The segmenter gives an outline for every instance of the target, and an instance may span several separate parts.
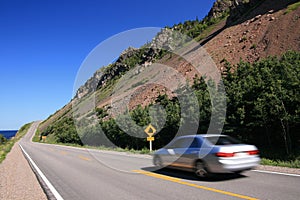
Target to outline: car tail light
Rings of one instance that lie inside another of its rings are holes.
[[[234,153],[218,152],[216,154],[217,157],[233,157],[234,155]]]
[[[259,151],[257,150],[252,150],[247,152],[249,153],[247,154],[252,155],[258,155],[259,153]]]

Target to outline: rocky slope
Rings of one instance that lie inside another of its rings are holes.
[[[165,52],[156,50],[162,47],[167,50],[173,50],[182,44],[174,42],[170,45],[169,41],[170,29],[186,33],[200,23],[206,28],[197,35],[193,35],[196,39],[201,37],[200,44],[205,48],[221,71],[225,70],[225,65],[226,61],[233,64],[237,64],[241,59],[248,62],[253,62],[271,55],[280,55],[288,50],[300,51],[300,39],[299,35],[300,25],[300,9],[298,4],[292,4],[296,1],[278,0],[217,0],[205,19],[201,22],[197,21],[190,21],[182,26],[175,26],[169,29],[165,29],[160,32],[151,44],[140,49],[129,48],[121,54],[115,63],[105,68],[99,69],[83,86],[79,88],[73,100],[67,105],[49,118],[41,124],[40,129],[42,131],[54,122],[68,116],[72,116],[72,102],[82,98],[88,94],[96,90],[97,104],[98,108],[108,107],[111,102],[110,96],[113,91],[106,89],[114,86],[113,80],[120,78],[132,67],[136,67],[135,74],[139,74],[147,69],[155,62],[172,67],[181,74],[188,80],[192,80],[197,73],[193,69],[191,64],[175,55],[169,54],[165,55]],[[155,84],[148,84],[147,86],[137,89],[131,97],[129,105],[129,109],[135,108],[138,105],[146,106],[154,101],[160,92],[166,93],[172,98],[172,92],[165,87]],[[197,60],[197,48],[191,50],[190,55],[195,60]],[[138,84],[143,82],[131,82],[131,89],[137,88]],[[150,77],[158,71],[156,69],[149,72],[148,76]],[[172,82],[167,77],[163,77],[166,82]],[[188,36],[185,41],[189,41]],[[124,98],[121,94],[119,98]]]
[[[209,18],[216,18],[225,12],[231,12],[225,23],[221,21],[217,29],[213,30],[211,34],[213,37],[208,36],[209,40],[203,39],[200,43],[205,42],[203,46],[212,58],[221,72],[225,70],[226,61],[234,65],[240,62],[241,60],[252,63],[269,56],[279,56],[289,50],[300,51],[300,35],[298,34],[300,29],[300,7],[292,11],[290,5],[294,5],[290,2],[283,0],[271,0],[259,1],[217,1],[207,16]],[[130,101],[130,108],[134,108],[138,105],[144,106],[154,102],[159,92],[152,92],[167,90],[163,88],[158,89],[158,86],[153,85],[145,88],[141,92],[137,91]],[[175,56],[170,58],[167,56],[158,62],[174,68],[188,79],[192,80],[196,73],[191,65]],[[166,33],[159,35],[160,40],[158,43],[161,45],[166,45],[167,41]],[[172,97],[172,93],[168,92],[168,96]],[[213,35],[217,32],[219,34]]]
[[[78,89],[76,94],[73,98],[81,98],[87,94],[93,92],[97,89],[104,87],[108,81],[122,74],[122,72],[128,71],[129,69],[135,65],[147,66],[148,65],[152,63],[158,55],[159,52],[158,52],[153,49],[138,49],[131,47],[127,48],[129,49],[124,50],[116,61],[116,62],[104,68],[101,68],[95,72],[93,76],[83,85]],[[131,58],[132,62],[130,64],[130,60]]]
[[[300,9],[292,5],[288,7],[288,1],[282,0],[267,0],[264,1],[252,11],[246,15],[239,18],[239,23],[235,25],[225,25],[220,33],[219,33],[204,45],[207,50],[212,56],[218,66],[223,69],[225,60],[233,64],[237,64],[241,60],[249,62],[253,62],[269,56],[273,56],[280,55],[288,50],[293,50],[300,51],[300,35],[298,34],[300,29]]]

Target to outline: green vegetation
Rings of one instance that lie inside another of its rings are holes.
[[[98,89],[100,90],[97,90],[96,95],[97,98],[96,98],[98,102],[100,102],[105,99],[110,95],[112,94],[114,88],[116,83],[117,83],[117,81],[120,77],[120,76],[118,77],[113,78],[115,79],[109,80],[108,80],[105,86],[106,87],[102,87]]]
[[[102,78],[97,86],[96,97],[96,102],[100,102],[108,98],[112,93],[115,86],[120,77],[133,67],[142,64],[149,59],[149,55],[152,59],[152,62],[161,58],[168,54],[167,50],[152,49],[148,47],[150,43],[148,43],[137,49],[132,49],[127,52],[127,55],[121,55],[116,62],[100,69],[103,74]],[[205,37],[214,25],[223,20],[228,16],[229,12],[224,12],[223,15],[218,18],[213,18],[209,20],[207,16],[204,20],[199,21],[198,19],[194,20],[187,21],[173,26],[173,29],[188,35],[192,38],[199,40]],[[62,114],[60,114],[60,110],[53,115],[49,116],[47,120],[43,121],[40,127],[41,135],[37,135],[34,137],[34,141],[39,141],[41,136],[51,134],[62,125],[62,120],[65,118],[70,118],[71,114],[71,109],[69,108]],[[53,143],[57,140],[59,136],[51,136],[46,138],[49,143],[51,139]],[[139,82],[141,83],[136,83],[133,87],[137,86],[143,82]],[[65,128],[70,125],[64,125]],[[87,97],[83,97],[82,99],[89,98]]]
[[[41,130],[37,129],[34,136],[33,135],[32,141],[35,142],[39,142],[41,137],[40,135],[40,131]]]
[[[300,5],[300,1],[297,2],[293,4],[289,5],[284,13],[285,14],[287,14],[297,9]]]
[[[146,62],[149,56],[152,56],[153,60],[152,61],[162,58],[167,53],[166,50],[162,50],[154,51],[153,49],[149,48],[149,44],[146,44],[139,49],[131,50],[132,52],[128,55],[124,57],[120,56],[118,60],[114,63],[102,68],[103,76],[106,79],[100,80],[100,83],[105,81],[104,85],[100,84],[97,87],[96,96],[97,101],[100,102],[105,99],[111,95],[116,84],[121,77],[128,71],[137,65],[140,65]]]
[[[69,117],[65,117],[60,120],[47,127],[39,136],[40,137],[39,140],[40,141],[42,140],[42,136],[47,136],[46,142],[53,143],[72,143],[79,144],[81,145],[82,143],[74,125],[73,118]],[[35,141],[37,140],[36,138]]]
[[[200,36],[208,29],[211,29],[211,27],[215,27],[213,25],[217,24],[228,17],[229,15],[229,10],[227,11],[222,13],[222,15],[218,17],[214,18],[210,18],[206,17],[202,20],[198,20],[198,18],[197,18],[194,20],[188,20],[183,23],[180,23],[173,25],[172,29],[180,32],[185,35],[189,36],[189,37],[197,40],[198,42],[200,39],[201,38],[199,37],[204,38]],[[166,27],[169,28],[171,27]]]
[[[300,128],[300,96],[299,92],[300,78],[300,53],[289,51],[280,58],[272,57],[253,63],[240,62],[237,66],[233,66],[227,63],[227,68],[223,75],[223,80],[227,95],[227,113],[223,130],[224,134],[231,135],[245,142],[254,144],[260,148],[263,159],[263,164],[269,164],[281,166],[299,167],[300,154],[298,150],[300,135],[296,133]],[[84,122],[87,126],[80,131],[79,138],[72,118],[63,118],[50,126],[40,134],[47,135],[47,142],[62,143],[71,143],[80,145],[85,144],[89,146],[102,147],[112,147],[111,143],[107,143],[107,138],[118,147],[125,149],[145,150],[148,146],[147,140],[125,134],[129,132],[133,135],[143,134],[128,119],[128,115],[122,115],[117,117],[117,119],[109,118],[106,110],[102,108],[96,108],[96,114],[99,119],[99,124],[91,125],[87,122]],[[185,107],[179,104],[178,98],[169,99],[166,94],[160,94],[155,103],[161,106],[165,109],[166,115],[166,122],[160,132],[155,136],[154,149],[160,148],[168,143],[175,135],[181,126],[188,126],[196,119],[194,107],[190,106],[192,102]],[[195,91],[200,106],[199,119],[199,127],[196,133],[206,133],[209,125],[211,114],[211,102],[204,77],[195,77],[192,86]],[[136,109],[129,111],[129,115],[134,122],[138,125],[144,127],[149,124],[151,116],[149,106],[143,108],[139,105]],[[180,109],[189,110],[190,116],[182,116]],[[120,123],[128,129],[123,130],[118,127]],[[157,123],[164,120],[156,119]],[[211,84],[209,80],[207,84]]]
[[[250,48],[250,49],[254,49],[254,51],[257,47],[257,44],[252,44]]]
[[[241,43],[242,42],[247,41],[247,37],[246,36],[242,36],[244,37],[240,38],[239,42]]]
[[[202,31],[201,34],[200,34],[194,38],[196,42],[197,41],[199,42],[209,36],[212,32],[218,25],[220,23],[224,21],[226,21],[227,17],[223,17],[225,18],[219,18],[217,22],[216,20],[214,24],[212,24]]]
[[[0,145],[4,144],[8,141],[7,140],[1,133],[0,135]]]
[[[31,125],[31,123],[28,123],[21,127],[15,136],[9,140],[5,139],[3,135],[0,134],[0,163],[4,160],[7,154],[8,154],[15,143],[26,134]]]
[[[300,52],[287,52],[279,59],[272,57],[252,64],[241,62],[233,73],[230,73],[232,66],[228,65],[227,70],[227,75],[224,79],[228,99],[226,124],[223,131],[228,134],[232,134],[241,139],[255,144],[263,149],[272,149],[273,153],[278,153],[290,155],[296,152],[300,138],[298,132],[300,124],[299,112],[300,114],[300,97],[299,93],[300,75],[299,67],[300,61]]]
[[[274,159],[272,160],[273,159],[262,158],[261,163],[263,165],[279,166],[281,167],[298,168],[300,168],[300,158],[287,161],[283,160]]]

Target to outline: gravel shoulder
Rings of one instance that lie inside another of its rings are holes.
[[[47,198],[36,177],[27,161],[24,157],[22,152],[17,141],[6,158],[0,165],[0,199],[11,200],[46,200]]]
[[[273,166],[263,165],[259,165],[259,166],[255,168],[258,170],[260,170],[274,172],[284,173],[291,174],[295,174],[300,175],[300,169],[298,168],[291,168],[285,167]]]

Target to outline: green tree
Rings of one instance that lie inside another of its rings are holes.
[[[0,135],[0,145],[4,144],[8,141],[7,140],[1,133]]]

